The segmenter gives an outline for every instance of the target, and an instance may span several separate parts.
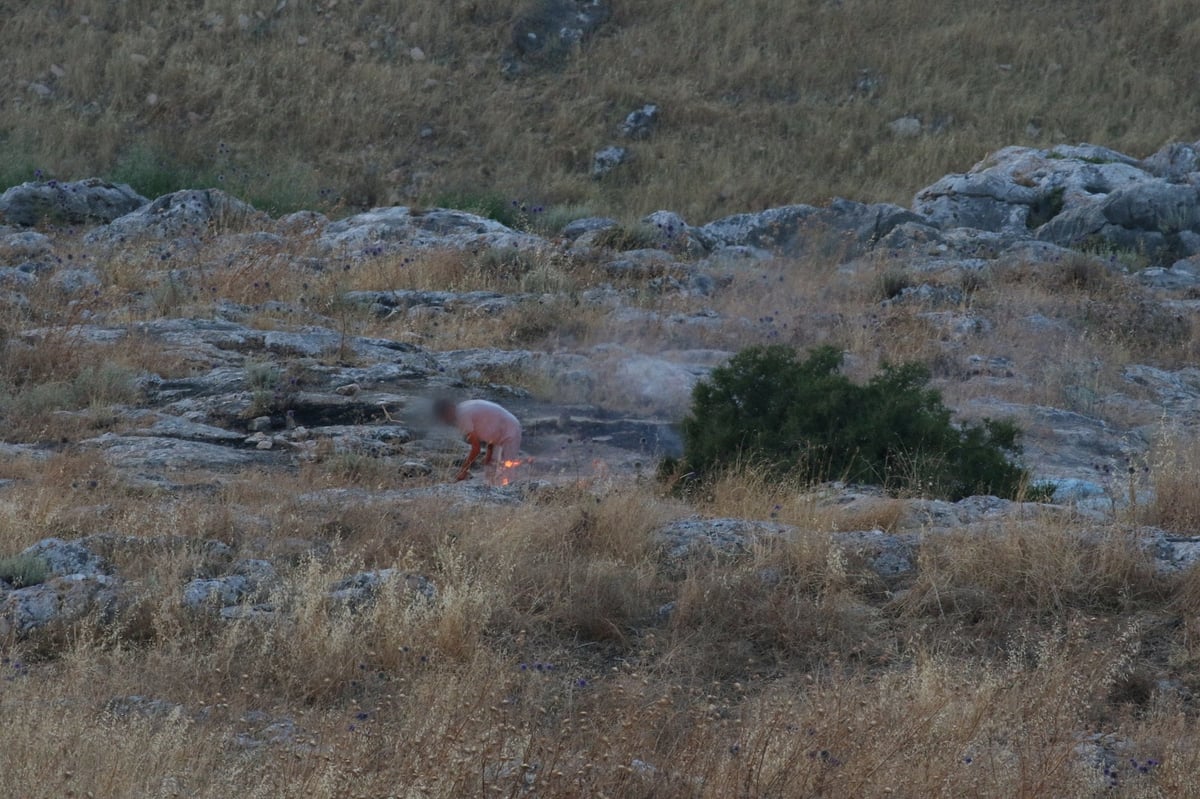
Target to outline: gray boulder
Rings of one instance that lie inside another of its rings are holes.
[[[611,8],[607,0],[531,0],[528,7],[514,19],[509,46],[502,57],[502,68],[506,75],[514,76],[535,68],[555,65],[562,62],[572,51],[595,33],[611,17]]]
[[[1182,181],[1192,174],[1200,171],[1200,142],[1188,143],[1170,143],[1141,162],[1141,167],[1152,175],[1173,182]]]
[[[1200,181],[1187,182],[1195,157],[1193,145],[1170,146],[1143,163],[1106,148],[1082,145],[1074,147],[1061,146],[1046,150],[1011,146],[999,151],[964,174],[948,175],[917,194],[912,207],[933,225],[944,230],[968,228],[1007,234],[1011,238],[1028,239],[1034,230],[1037,240],[1070,248],[1098,242],[1117,249],[1136,251],[1160,262],[1167,257],[1189,254],[1194,244],[1200,244]]]
[[[619,223],[614,219],[602,217],[588,217],[575,220],[564,226],[560,233],[563,238],[573,241],[588,233],[593,233],[619,227]]]
[[[360,256],[371,256],[413,249],[449,249],[478,250],[511,248],[522,249],[537,249],[546,245],[545,240],[535,235],[518,232],[494,220],[462,211],[436,208],[420,211],[401,206],[372,209],[328,225],[317,243],[325,249]]]
[[[730,556],[746,554],[756,542],[768,538],[790,537],[796,534],[797,529],[788,525],[769,522],[727,518],[710,519],[696,516],[675,521],[658,530],[655,535],[656,541],[662,548],[667,558],[673,561],[681,561],[694,558],[710,558],[714,556]]]
[[[1144,547],[1155,559],[1157,570],[1161,573],[1170,573],[1188,571],[1200,564],[1200,537],[1173,534],[1156,528],[1149,528],[1139,531],[1139,539]]]
[[[35,272],[29,271],[16,267],[0,267],[0,286],[20,288],[27,288],[32,286],[37,283],[37,276]]]
[[[1153,231],[1169,235],[1186,230],[1193,231],[1200,229],[1200,187],[1167,183],[1159,181],[1146,181],[1115,189],[1102,204],[1101,209],[1107,223],[1127,229]]]
[[[907,223],[923,224],[927,221],[912,211],[888,203],[866,204],[836,198],[829,206],[822,208],[806,205],[783,206],[756,213],[734,215],[710,223],[699,228],[699,234],[714,247],[754,247],[793,257],[833,248],[846,256],[851,256],[882,241],[894,228]]]
[[[66,294],[78,294],[99,288],[102,284],[101,278],[95,270],[84,268],[82,269],[62,269],[54,273],[51,282],[56,288]]]
[[[923,125],[920,118],[912,116],[905,116],[893,120],[886,125],[890,133],[897,138],[914,138],[920,135],[923,130]]]
[[[183,591],[183,603],[187,608],[198,609],[209,607],[222,608],[237,605],[248,599],[261,594],[277,581],[278,576],[272,564],[264,560],[243,560],[235,563],[231,569],[231,573],[220,577],[193,580],[186,584]]]
[[[374,601],[381,591],[389,587],[395,586],[417,598],[431,601],[437,598],[437,588],[430,580],[418,574],[402,573],[395,569],[386,569],[361,572],[343,579],[332,585],[329,594],[331,600],[352,609],[358,609]]]
[[[436,309],[448,312],[473,311],[483,314],[492,314],[512,307],[527,297],[520,295],[504,295],[496,292],[486,291],[455,292],[445,291],[396,290],[392,291],[353,291],[343,295],[348,302],[371,308],[377,316],[388,316],[397,311],[406,311],[417,308]]]
[[[94,230],[85,237],[85,243],[112,244],[145,238],[168,239],[200,234],[216,228],[225,229],[244,227],[259,214],[252,206],[216,188],[199,190],[184,190],[165,195],[131,213],[121,216],[105,226]]]
[[[591,170],[591,176],[596,179],[604,178],[620,166],[628,162],[630,154],[626,148],[613,145],[597,151],[593,154]]]
[[[10,188],[0,196],[0,221],[23,226],[31,226],[45,220],[71,224],[108,223],[150,202],[127,185],[110,183],[95,178],[72,182],[29,182]]]
[[[46,255],[51,251],[52,247],[50,238],[44,234],[33,231],[24,231],[0,236],[0,253],[7,259],[17,262]]]
[[[141,437],[167,438],[214,443],[234,444],[242,441],[246,436],[242,433],[188,420],[176,416],[165,415],[158,417],[149,427],[138,427],[131,430],[129,435]]]
[[[106,461],[113,466],[134,471],[154,472],[199,469],[218,471],[237,469],[261,462],[266,453],[230,447],[202,441],[189,441],[172,438],[108,434],[81,443],[100,449]]]
[[[77,621],[92,613],[110,614],[117,604],[119,583],[115,578],[101,574],[90,576],[77,573],[55,578],[44,583],[7,592],[0,597],[0,639],[26,636],[38,629],[51,624]]]
[[[619,131],[624,137],[632,139],[644,139],[649,137],[657,126],[659,115],[659,107],[655,104],[648,104],[629,113],[619,127]]]
[[[76,541],[67,541],[57,538],[46,538],[22,551],[21,556],[41,559],[46,564],[50,574],[57,576],[76,575],[84,577],[93,577],[109,574],[109,569],[104,559],[90,550],[86,545]]]
[[[184,706],[179,704],[160,699],[139,695],[131,695],[111,699],[105,706],[106,711],[114,717],[120,719],[125,719],[137,717],[148,718],[165,718],[184,713]]]
[[[948,175],[917,193],[912,209],[941,229],[965,227],[991,231],[1007,231],[1028,235],[1027,231],[1048,221],[1062,211],[1128,184],[1152,179],[1132,158],[1108,149],[1089,145],[1041,150],[1023,147],[1009,147],[996,152],[964,174]]]

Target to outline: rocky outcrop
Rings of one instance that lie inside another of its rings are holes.
[[[48,579],[37,584],[14,588],[0,581],[0,640],[25,637],[40,628],[56,624],[68,624],[92,615],[102,619],[115,612],[120,596],[121,581],[111,574],[107,562],[81,542],[50,538],[38,542],[21,553],[21,557],[37,560],[44,566]]]
[[[369,257],[411,249],[454,249],[474,251],[511,248],[536,250],[547,243],[538,236],[516,231],[494,220],[463,211],[436,208],[420,210],[397,206],[370,210],[328,225],[318,240],[319,245],[327,251]]]
[[[172,239],[184,236],[194,236],[214,230],[235,230],[243,227],[260,215],[252,206],[222,191],[215,189],[177,191],[160,197],[135,211],[122,216],[88,234],[84,241],[94,244],[115,244],[143,239]]]
[[[1200,171],[1196,171],[1195,145],[1171,145],[1143,162],[1101,146],[1059,146],[1048,150],[1019,147],[1004,148],[963,174],[948,175],[917,193],[912,209],[940,229],[967,228],[1002,233],[1014,238],[1031,238],[1069,247],[1102,246],[1136,251],[1159,261],[1190,253],[1190,237],[1200,232]]]
[[[265,598],[265,594],[278,580],[278,575],[273,565],[269,561],[254,559],[235,562],[227,574],[217,577],[194,579],[184,586],[182,600],[184,606],[194,610],[209,608],[222,609],[255,599]]]
[[[905,223],[926,223],[926,219],[916,213],[891,204],[866,204],[839,199],[825,207],[802,205],[785,206],[755,213],[733,215],[707,224],[698,229],[699,236],[713,247],[753,247],[767,250],[789,257],[797,257],[814,252],[816,247],[827,248],[840,246],[830,244],[831,235],[840,242],[844,255],[849,256],[871,246]]]
[[[21,552],[22,558],[35,558],[43,562],[51,575],[58,576],[77,575],[87,579],[111,573],[104,559],[92,551],[82,543],[77,541],[67,541],[57,538],[46,538]]]
[[[622,136],[632,139],[648,139],[657,126],[659,117],[659,107],[655,104],[649,103],[629,113],[620,125],[619,130]]]
[[[532,0],[514,20],[509,45],[502,57],[502,68],[506,75],[515,76],[533,69],[557,65],[570,55],[573,49],[587,40],[611,17],[611,6],[607,0]]]
[[[329,596],[332,601],[351,610],[358,610],[375,601],[381,591],[388,589],[397,589],[416,598],[432,601],[438,596],[436,586],[428,579],[421,575],[401,572],[395,569],[390,568],[378,570],[361,572],[338,581],[330,587]]]
[[[628,149],[623,147],[612,145],[603,148],[595,152],[592,157],[591,176],[596,179],[603,178],[608,175],[631,159],[631,155]]]
[[[45,221],[70,224],[107,223],[136,210],[150,201],[125,184],[114,184],[95,178],[72,182],[46,181],[24,183],[10,188],[0,196],[0,223],[24,226],[32,226]]]

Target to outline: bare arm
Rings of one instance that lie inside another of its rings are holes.
[[[471,450],[467,458],[456,477],[456,481],[464,481],[469,475],[470,469],[478,457],[481,451],[481,444],[478,437],[475,433],[470,433],[467,438],[468,441],[471,445]]]

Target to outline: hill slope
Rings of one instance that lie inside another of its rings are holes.
[[[263,206],[279,209],[341,203],[352,206],[444,198],[447,193],[498,193],[539,203],[571,203],[630,217],[666,206],[701,220],[744,209],[838,195],[906,203],[912,189],[1003,144],[1085,140],[1142,155],[1200,128],[1200,107],[1179,102],[1200,71],[1200,23],[1184,1],[1162,0],[1137,6],[1108,2],[968,4],[944,0],[763,0],[745,5],[706,0],[683,4],[660,0],[615,4],[611,18],[561,64],[506,77],[500,66],[517,18],[539,3],[413,0],[402,4],[374,0],[305,2],[84,1],[19,5],[0,29],[0,69],[13,78],[0,91],[0,175],[8,185],[31,177],[35,168],[60,178],[115,173],[151,196],[187,184],[223,185]],[[588,176],[593,151],[619,141],[616,129],[625,114],[647,101],[660,105],[663,119],[651,139],[629,143],[634,161],[600,182]]]

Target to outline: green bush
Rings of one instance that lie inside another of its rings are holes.
[[[130,185],[134,190],[151,199],[185,189],[221,189],[249,203],[257,209],[273,214],[280,214],[317,207],[326,207],[336,197],[328,191],[319,190],[314,171],[309,167],[283,158],[261,159],[236,155],[223,146],[216,159],[206,164],[196,164],[177,159],[166,150],[137,143],[125,151],[108,174],[109,180]]]
[[[26,587],[43,583],[48,579],[50,572],[49,566],[44,559],[34,556],[14,556],[0,559],[0,580],[5,582],[17,588]]]
[[[955,499],[977,494],[1017,497],[1028,483],[1028,474],[1012,461],[1020,452],[1016,425],[988,419],[977,425],[956,426],[938,391],[928,387],[929,373],[920,365],[888,367],[864,385],[855,384],[839,372],[841,353],[830,347],[819,348],[801,361],[789,347],[771,346],[746,349],[695,388],[691,413],[683,422],[684,460],[675,467],[704,476],[740,463],[761,463],[783,473],[817,481],[835,479],[880,485],[894,491]]]
[[[515,202],[498,193],[490,192],[453,191],[437,196],[432,204],[436,207],[462,211],[493,220],[511,228],[517,228],[521,221],[521,208],[519,202]]]

